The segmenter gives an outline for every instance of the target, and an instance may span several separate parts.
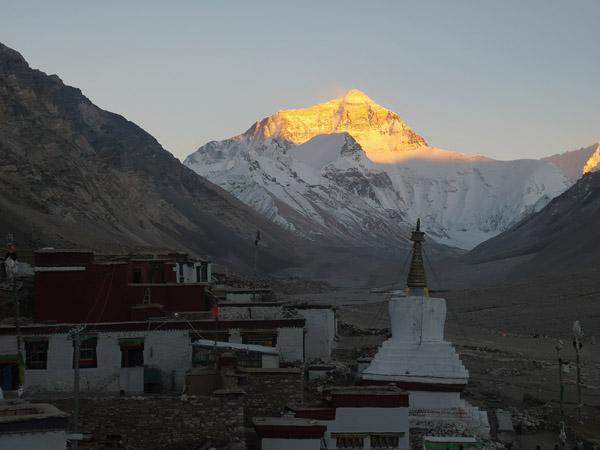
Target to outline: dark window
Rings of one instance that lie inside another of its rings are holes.
[[[364,446],[364,436],[360,435],[354,436],[348,435],[343,436],[335,436],[336,442],[336,447],[340,449],[362,449]]]
[[[0,387],[4,390],[17,390],[19,383],[19,360],[17,355],[12,356],[0,356]]]
[[[48,340],[25,340],[26,360],[26,368],[30,370],[42,370],[47,369],[47,360],[48,344]]]
[[[96,350],[97,346],[97,338],[81,338],[80,342],[79,355],[79,368],[97,368],[97,354]],[[73,342],[74,348],[75,346],[75,342]]]
[[[240,351],[236,352],[237,360],[237,364],[242,367],[257,368],[262,368],[262,354],[255,352],[250,352]]]
[[[136,284],[142,283],[142,272],[140,268],[136,268],[134,269],[133,270],[133,283]]]
[[[121,356],[121,367],[125,368],[130,367],[143,367],[144,363],[143,353],[144,349],[144,344],[142,340],[120,340]]]
[[[399,444],[399,438],[404,436],[404,433],[397,434],[383,434],[371,435],[371,448],[383,449],[392,448],[397,448]]]
[[[244,334],[242,337],[242,342],[245,344],[258,345],[270,347],[276,347],[277,341],[277,336],[274,334]]]
[[[206,263],[200,263],[202,264],[196,266],[196,281],[199,282],[208,282],[208,264]]]
[[[197,348],[193,348],[193,358],[192,365],[193,367],[202,366],[210,366],[215,364],[218,360],[218,355],[212,351],[207,349]]]

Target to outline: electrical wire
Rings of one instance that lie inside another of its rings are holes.
[[[412,253],[409,250],[401,268],[398,272],[395,278],[390,291],[387,295],[385,299],[381,303],[375,315],[371,320],[368,326],[368,329],[372,328],[376,322],[378,322],[383,314],[384,308],[386,304],[388,304],[391,299],[396,288],[400,283],[401,277],[405,270],[408,261]],[[367,340],[373,339],[371,335],[363,335],[360,340],[358,344],[359,347],[366,343],[366,339]]]

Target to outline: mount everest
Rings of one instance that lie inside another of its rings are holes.
[[[305,109],[281,111],[255,124],[243,134],[224,141],[208,143],[186,158],[183,164],[223,188],[274,222],[312,241],[345,246],[368,242],[372,246],[385,248],[391,245],[406,246],[408,232],[420,217],[429,237],[441,244],[468,249],[500,233],[527,215],[540,209],[571,185],[571,181],[551,162],[532,160],[502,161],[429,147],[423,138],[407,127],[397,114],[378,105],[361,92],[353,90],[341,98]]]

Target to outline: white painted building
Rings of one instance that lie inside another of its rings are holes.
[[[336,336],[337,322],[334,309],[329,305],[307,305],[309,304],[287,306],[282,302],[252,302],[246,303],[236,302],[232,303],[224,302],[219,304],[219,314],[220,320],[271,320],[300,318],[305,320],[303,341],[303,347],[293,347],[292,343],[299,338],[299,329],[290,329],[280,332],[275,346],[279,349],[282,361],[293,361],[302,362],[316,359],[329,360]],[[228,342],[268,344],[269,341],[244,342],[241,336],[235,336],[233,332]]]
[[[335,310],[329,305],[303,304],[305,305],[294,305],[293,309],[301,317],[306,318],[306,323],[305,328],[306,332],[305,337],[305,360],[308,361],[319,359],[325,361],[330,359],[337,332],[337,319],[335,315]]]
[[[99,326],[82,331],[80,345],[80,391],[91,393],[110,393],[139,394],[144,392],[144,368],[157,368],[160,372],[162,388],[166,390],[181,390],[184,383],[186,370],[191,366],[191,351],[189,330],[162,329],[150,331],[142,330],[128,331],[125,324],[120,330],[113,326]],[[73,390],[74,374],[74,341],[65,326],[56,331],[56,327],[36,327],[36,333],[31,335],[24,326],[23,351],[26,361],[24,392],[68,392]],[[0,338],[0,355],[14,353],[16,346],[16,336],[3,334]]]
[[[67,446],[67,428],[69,415],[48,404],[34,404],[19,400],[0,400],[0,449],[21,450],[41,449],[48,450],[65,450]]]
[[[253,425],[260,439],[263,450],[267,448],[271,450],[286,450],[291,448],[304,449],[308,448],[321,449],[343,449],[347,448],[405,450],[409,449],[409,432],[408,393],[393,386],[353,386],[323,388],[323,403],[317,406],[288,406],[294,415],[280,418],[253,418]]]
[[[209,261],[187,260],[187,254],[185,259],[176,260],[173,270],[176,274],[177,278],[177,283],[195,283],[202,282],[211,283],[212,279],[212,266]]]
[[[326,426],[319,423],[318,421],[309,419],[297,419],[290,415],[286,415],[280,418],[253,418],[252,422],[260,437],[261,442],[260,446],[261,450],[321,450],[321,443],[326,430]]]
[[[185,382],[186,373],[192,366],[192,349],[191,342],[202,338],[210,340],[215,334],[215,321],[191,321],[173,318],[162,321],[130,322],[89,324],[81,333],[80,356],[80,391],[89,393],[140,394],[147,390],[164,390],[181,392]],[[25,392],[69,392],[73,390],[74,370],[74,344],[69,325],[36,325],[22,327],[21,351],[25,361]],[[219,340],[242,344],[257,344],[261,342],[273,348],[283,363],[303,362],[304,319],[281,319],[275,320],[244,320],[220,321],[217,330]],[[18,360],[16,348],[17,340],[14,327],[0,327],[0,387],[6,390],[16,390],[18,386]]]

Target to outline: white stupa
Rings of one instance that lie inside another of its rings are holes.
[[[409,409],[411,429],[428,428],[434,422],[455,423],[467,426],[482,434],[489,434],[489,425],[486,412],[480,411],[459,397],[468,382],[469,374],[463,365],[451,343],[444,340],[444,330],[446,315],[446,303],[444,298],[429,298],[421,250],[424,234],[420,229],[420,221],[417,221],[417,230],[412,233],[413,251],[410,269],[407,282],[406,297],[391,298],[389,308],[392,330],[392,337],[384,342],[369,366],[363,373],[364,384],[386,384],[393,383],[410,392]]]

